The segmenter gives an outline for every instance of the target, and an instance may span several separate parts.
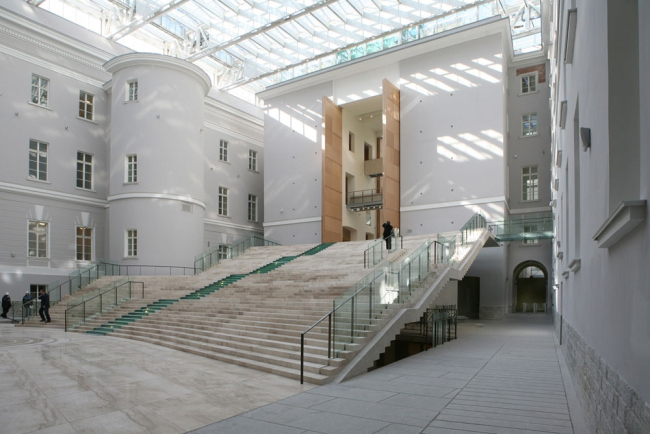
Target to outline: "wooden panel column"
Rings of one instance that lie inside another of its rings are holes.
[[[383,125],[382,130],[383,136],[381,153],[383,158],[384,170],[384,175],[381,182],[382,186],[383,198],[382,220],[379,222],[379,226],[388,219],[393,227],[400,228],[400,94],[399,89],[386,79],[382,81],[383,87],[382,109],[383,113]]]
[[[342,109],[328,98],[324,96],[323,100],[324,136],[324,143],[322,175],[322,242],[342,242],[342,208],[343,204],[342,183]]]

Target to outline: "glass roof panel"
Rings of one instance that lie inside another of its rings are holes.
[[[38,6],[138,51],[155,52],[175,56],[196,63],[212,77],[214,86],[239,95],[249,95],[248,100],[254,103],[254,94],[267,86],[379,52],[494,16],[507,17],[510,22],[515,56],[543,50],[541,30],[541,0],[241,0],[45,0]]]

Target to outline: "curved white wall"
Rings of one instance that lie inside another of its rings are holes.
[[[128,259],[125,263],[157,265],[192,265],[194,256],[202,250],[203,222],[205,210],[203,125],[204,121],[204,99],[210,87],[209,78],[197,67],[187,62],[166,56],[149,54],[130,54],[114,58],[104,65],[113,75],[111,90],[111,114],[109,196],[109,216],[110,258],[114,260],[125,258],[125,230],[138,229],[138,258]],[[137,154],[137,183],[126,183],[126,155]],[[138,101],[127,101],[128,82],[138,81]]]

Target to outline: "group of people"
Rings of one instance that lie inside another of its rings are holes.
[[[51,320],[49,313],[50,302],[49,299],[49,294],[47,294],[43,288],[39,292],[40,294],[39,299],[40,297],[41,306],[39,312],[41,318],[41,322],[45,322],[49,323]],[[2,313],[0,316],[3,318],[8,318],[7,314],[11,308],[12,304],[11,298],[8,291],[2,298]],[[28,290],[22,300],[23,308],[27,308],[26,304],[32,300],[32,297]]]

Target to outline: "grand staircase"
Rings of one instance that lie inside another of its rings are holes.
[[[487,235],[459,254],[454,266],[436,266],[397,303],[387,303],[363,319],[354,322],[352,339],[344,345],[335,345],[334,352],[328,352],[328,341],[331,335],[351,328],[342,314],[332,330],[325,321],[316,326],[304,337],[304,359],[301,363],[301,334],[331,311],[337,298],[346,297],[351,288],[371,271],[363,268],[363,254],[368,242],[353,242],[317,245],[256,247],[235,259],[225,261],[197,276],[157,277],[145,282],[145,299],[132,299],[75,328],[73,331],[139,340],[296,379],[301,379],[301,364],[305,381],[320,384],[365,370],[400,330],[397,318],[411,321],[414,316],[434,302],[435,297],[450,279],[462,277],[479,251]],[[403,249],[395,251],[385,260],[398,264],[428,238],[424,237],[405,237]],[[356,314],[363,315],[368,313],[361,308]]]

